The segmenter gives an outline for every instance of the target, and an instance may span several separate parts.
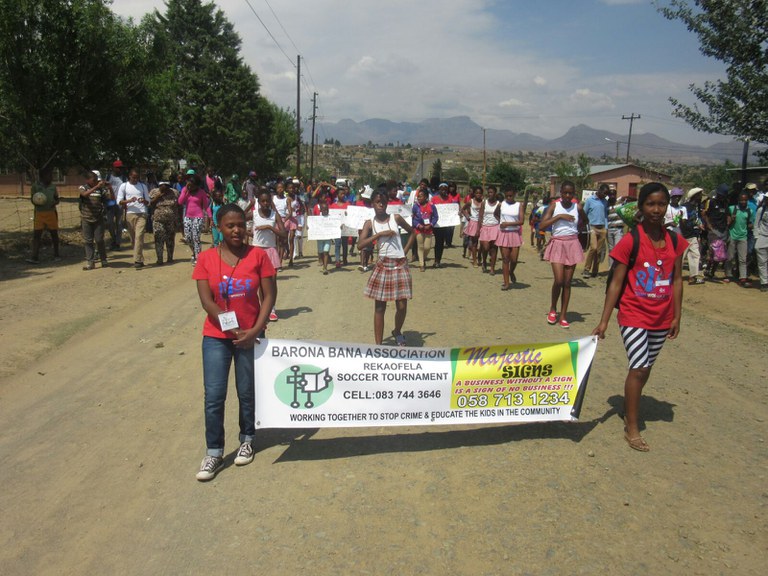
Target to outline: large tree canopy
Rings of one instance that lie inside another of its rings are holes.
[[[46,165],[92,167],[118,157],[131,163],[179,158],[217,167],[223,173],[255,168],[264,175],[283,169],[296,143],[294,116],[260,96],[258,79],[240,59],[240,39],[224,15],[213,3],[203,4],[202,0],[168,0],[165,14],[153,13],[138,27],[117,17],[110,9],[108,0],[0,0],[0,167],[37,170]]]
[[[168,143],[173,156],[216,167],[222,174],[253,166],[263,174],[283,167],[288,154],[282,148],[274,149],[273,133],[279,133],[286,145],[295,146],[295,133],[285,133],[284,112],[272,105],[260,95],[258,79],[240,57],[241,40],[224,14],[212,3],[204,3],[200,0],[168,0],[163,14],[157,11],[143,23],[153,43],[152,51],[157,64],[158,85],[165,93],[167,106],[173,120],[168,132]]]
[[[157,141],[156,107],[144,81],[146,70],[146,53],[139,44],[133,27],[117,18],[101,0],[72,0],[65,2],[51,2],[43,0],[0,0],[0,127],[2,134],[0,145],[0,163],[10,168],[39,169],[44,166],[89,165],[111,155],[143,157],[153,154]]]
[[[726,80],[708,81],[702,86],[691,85],[690,89],[702,105],[687,106],[672,97],[675,115],[682,118],[697,130],[714,133],[726,134],[768,144],[768,0],[696,0],[692,2],[672,0],[657,8],[669,20],[680,20],[699,37],[701,53],[724,61],[726,65]]]
[[[524,169],[518,168],[503,160],[498,160],[492,167],[488,175],[489,182],[499,182],[503,191],[509,187],[513,188],[517,191],[524,191],[526,184],[526,173]]]

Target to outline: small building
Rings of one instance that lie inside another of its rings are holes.
[[[755,183],[762,191],[767,187],[765,183],[768,183],[768,166],[750,166],[752,167],[740,168],[731,168],[727,169],[727,172],[732,175],[732,183],[739,191],[748,183]],[[742,177],[743,176],[744,180],[742,183]]]
[[[10,170],[0,169],[0,197],[27,197],[30,193],[32,182],[27,172],[17,172]],[[65,172],[58,169],[53,169],[52,181],[56,186],[61,197],[75,197],[79,194],[78,187],[84,183],[83,172],[75,168],[72,168]]]
[[[656,181],[667,184],[671,183],[671,176],[657,171],[645,168],[635,164],[630,163],[626,164],[598,165],[591,167],[589,173],[591,181],[590,186],[595,188],[604,183],[609,185],[617,190],[617,197],[627,197],[636,198],[640,187],[646,183]],[[559,180],[557,175],[550,175],[550,195],[555,198],[559,191]]]

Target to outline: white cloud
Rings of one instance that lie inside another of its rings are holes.
[[[521,107],[525,106],[525,103],[515,98],[511,98],[501,102],[497,105],[502,108],[512,108]]]
[[[242,38],[242,58],[259,77],[264,95],[282,107],[296,107],[296,52],[302,53],[302,114],[311,108],[312,91],[318,92],[318,113],[327,123],[350,117],[358,122],[370,118],[385,118],[395,121],[420,121],[428,118],[467,115],[485,127],[529,132],[546,137],[560,136],[571,126],[581,123],[618,132],[625,128],[621,114],[641,113],[669,119],[667,96],[686,97],[688,84],[700,81],[684,70],[663,76],[624,74],[604,77],[603,64],[621,57],[620,50],[603,54],[589,62],[576,62],[568,48],[584,30],[541,29],[535,40],[526,43],[528,30],[522,30],[522,18],[498,16],[498,0],[444,0],[439,3],[404,0],[270,0],[270,5],[280,19],[279,24],[263,2],[250,2],[288,56],[279,50],[243,0],[216,0]],[[138,19],[159,4],[150,0],[114,0],[113,10]],[[674,119],[653,128],[659,135],[685,134],[692,140],[692,130]],[[607,5],[625,3],[629,0],[602,0]],[[287,29],[298,50],[282,30],[280,23]],[[536,12],[537,8],[525,7],[526,12]]]
[[[598,93],[586,88],[581,88],[576,90],[569,95],[568,100],[579,109],[602,110],[611,110],[615,109],[615,105],[611,97],[606,94]]]

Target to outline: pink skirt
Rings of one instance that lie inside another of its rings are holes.
[[[494,225],[492,226],[481,226],[479,237],[479,241],[484,242],[495,242],[499,233],[499,225]]]
[[[568,266],[575,265],[584,261],[584,253],[578,235],[570,235],[566,236],[552,236],[547,245],[544,254],[544,259],[548,261],[562,264]]]
[[[496,241],[496,246],[501,247],[518,247],[522,245],[522,235],[520,229],[507,231],[500,228]]]
[[[469,237],[473,237],[477,236],[478,232],[478,220],[469,220],[466,225],[463,232],[464,236]]]
[[[363,294],[367,297],[379,301],[393,301],[412,298],[412,279],[407,258],[393,258],[385,257],[378,260],[368,280]]]
[[[262,249],[264,250],[270,262],[276,270],[283,266],[280,259],[276,248],[272,247],[263,247]]]
[[[289,218],[284,221],[284,225],[285,229],[289,231],[298,229],[298,224],[296,220],[293,218]]]

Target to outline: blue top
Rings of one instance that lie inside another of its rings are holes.
[[[587,199],[583,208],[585,214],[590,225],[607,225],[608,204],[606,199],[602,200],[595,195]]]
[[[437,211],[434,205],[429,202],[422,207],[417,201],[413,206],[412,211],[412,222],[414,227],[421,230],[420,225],[422,228],[424,224],[431,224],[433,228],[437,225],[438,219]]]

